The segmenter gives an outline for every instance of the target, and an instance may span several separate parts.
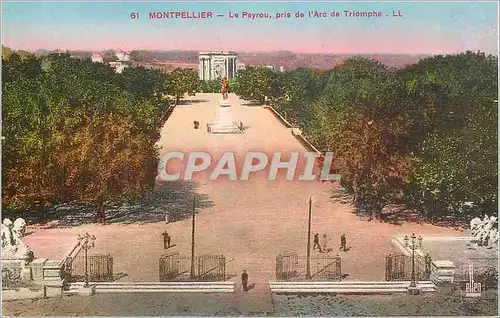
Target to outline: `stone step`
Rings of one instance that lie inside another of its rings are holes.
[[[141,289],[133,288],[119,289],[115,288],[105,289],[96,288],[95,291],[96,294],[113,293],[149,293],[153,292],[160,293],[160,292],[165,293],[233,293],[235,289],[184,289],[180,288],[174,289],[169,289],[165,288],[159,289]],[[78,294],[80,290],[70,290],[68,291],[64,291],[63,294]]]
[[[184,289],[216,289],[233,288],[233,286],[224,286],[212,285],[190,286],[176,285],[164,286],[158,285],[154,286],[140,285],[110,285],[106,286],[100,285],[91,285],[97,288],[102,289],[117,289],[124,288],[147,289],[160,289],[164,288],[171,289],[169,288]],[[70,286],[70,290],[74,290],[83,288],[83,286]]]
[[[142,285],[147,286],[151,286],[158,285],[162,286],[183,285],[187,285],[185,286],[194,285],[234,285],[235,283],[230,281],[212,282],[191,282],[181,281],[179,282],[174,281],[170,282],[89,282],[89,284],[94,285],[104,286],[108,285],[112,286],[125,285],[131,285],[138,286]],[[73,286],[83,286],[85,282],[76,282],[70,284]]]
[[[341,289],[337,288],[319,289],[301,289],[297,288],[295,289],[272,290],[273,293],[327,293],[350,294],[383,294],[402,293],[406,293],[408,289],[404,288],[380,289]]]
[[[318,289],[325,288],[375,288],[380,289],[387,288],[385,289],[396,288],[406,288],[410,285],[401,285],[403,284],[397,285],[317,285],[313,284],[307,285],[290,285],[270,285],[271,290],[272,289],[295,288],[320,288]],[[435,288],[435,285],[417,285],[417,288]]]
[[[406,288],[326,288],[322,289],[306,288],[290,288],[286,289],[280,289],[272,290],[273,293],[328,293],[351,294],[382,294],[403,293],[407,293],[408,289]],[[422,292],[435,292],[435,289],[421,289]]]
[[[408,281],[344,281],[340,282],[336,281],[299,281],[295,282],[291,281],[270,281],[269,284],[282,285],[287,285],[291,284],[298,285],[307,285],[311,284],[320,285],[408,285],[412,282]],[[435,285],[430,281],[419,281],[416,285]]]
[[[116,283],[112,282],[94,282],[89,284],[95,289],[95,293],[120,293],[143,292],[169,292],[176,293],[189,292],[222,293],[227,293],[234,292],[235,288],[235,282],[170,282],[134,283],[120,282]],[[83,282],[69,284],[69,290],[64,291],[64,293],[69,294],[79,293],[85,287]]]
[[[385,281],[373,282],[312,282],[270,282],[269,284],[270,288],[273,293],[332,293],[355,294],[379,294],[402,293],[406,293],[410,284],[410,281],[390,282]],[[436,287],[431,281],[426,281],[417,283],[417,288],[424,292],[432,292],[436,291]]]

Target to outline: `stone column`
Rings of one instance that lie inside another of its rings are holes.
[[[236,60],[237,62],[236,58],[233,58],[233,77],[236,77],[236,70],[237,72],[236,65]]]
[[[211,55],[208,60],[210,62],[208,63],[209,73],[208,80],[211,80],[213,77],[213,73],[211,59]]]
[[[203,80],[203,69],[204,65],[203,65],[204,60],[205,59],[201,58],[199,60],[199,79],[202,80]]]
[[[203,76],[202,80],[205,80],[206,74],[206,65],[204,64],[207,64],[207,59],[205,58],[203,58]]]
[[[225,59],[225,75],[229,80],[229,59],[227,56]]]

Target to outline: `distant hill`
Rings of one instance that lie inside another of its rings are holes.
[[[347,59],[354,56],[361,56],[378,61],[389,67],[401,68],[416,63],[428,55],[418,55],[418,56],[399,54],[395,55],[385,54],[350,55],[320,54],[305,54],[295,53],[284,51],[286,52],[262,53],[240,53],[238,57],[239,61],[249,66],[273,66],[277,69],[281,66],[285,69],[294,69],[302,67],[325,70],[330,69],[340,64]]]
[[[383,54],[367,54],[357,55],[335,54],[310,54],[296,53],[285,50],[272,52],[238,52],[238,61],[252,67],[272,66],[276,69],[282,67],[286,70],[294,69],[302,67],[324,70],[330,69],[340,64],[350,57],[357,56],[361,56],[378,61],[391,68],[401,68],[416,63],[420,60],[430,55]],[[187,67],[197,69],[198,61],[198,51],[188,50],[170,50],[166,51],[156,50],[135,50],[130,53],[131,60],[137,63],[137,64],[169,71],[177,67]],[[93,52],[76,50],[67,52],[74,57],[85,59],[90,57]],[[34,54],[45,54],[54,53],[54,51],[39,49]],[[104,52],[105,56],[114,56],[114,50],[109,49]],[[9,52],[1,54],[11,54]]]
[[[198,63],[198,51],[155,51],[137,50],[133,50],[130,55],[132,60],[139,62],[149,62],[160,61],[165,62],[165,61],[181,63]]]
[[[262,52],[257,53],[251,52],[238,52],[238,61],[248,66],[256,67],[265,66],[274,66],[277,70],[281,66],[285,69],[294,69],[302,67],[325,70],[330,69],[340,64],[347,59],[356,55],[315,54],[307,54],[295,53],[288,51],[279,51],[275,52]],[[137,62],[157,64],[165,65],[165,63],[180,64],[198,64],[198,51],[133,51],[131,54],[131,59]],[[401,68],[416,63],[429,55],[379,54],[370,54],[366,55],[357,55],[378,61],[389,67]]]
[[[51,50],[39,49],[34,52],[36,55],[40,55],[53,53],[56,51]]]

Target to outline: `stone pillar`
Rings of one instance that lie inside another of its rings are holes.
[[[236,77],[236,70],[237,72],[236,67],[236,62],[237,62],[236,58],[233,58],[233,77]]]
[[[206,70],[207,68],[207,59],[205,58],[203,58],[203,80],[206,80],[207,74]]]
[[[204,60],[205,59],[201,58],[199,60],[199,79],[202,80],[203,80],[203,68]]]
[[[201,79],[204,80],[205,78],[205,62],[206,64],[205,60],[207,59],[203,58],[202,61],[202,74],[201,72],[202,76]]]
[[[225,59],[225,78],[226,76],[229,80],[229,59],[227,56]]]
[[[61,261],[50,260],[46,260],[43,265],[43,282],[44,292],[46,297],[61,296],[64,284],[64,280],[61,265],[62,267]]]
[[[43,268],[48,259],[45,258],[39,258],[34,260],[31,264],[32,273],[34,284],[39,285],[43,285],[44,275]]]
[[[211,80],[213,77],[213,72],[211,60],[211,55],[208,60],[209,63],[208,64],[209,73],[208,80]]]
[[[431,280],[434,284],[449,283],[453,283],[454,279],[455,269],[454,263],[451,261],[433,261],[431,268]]]

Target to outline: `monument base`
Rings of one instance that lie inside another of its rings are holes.
[[[210,132],[215,134],[219,133],[220,134],[237,134],[242,133],[237,123],[227,124],[223,124],[215,123],[210,125]]]
[[[219,100],[219,105],[216,122],[209,125],[208,129],[210,133],[219,134],[238,134],[242,132],[238,123],[232,121],[231,108],[231,104],[227,99]]]
[[[231,106],[230,102],[226,99],[223,99],[219,101],[219,106],[222,107],[229,107]]]

